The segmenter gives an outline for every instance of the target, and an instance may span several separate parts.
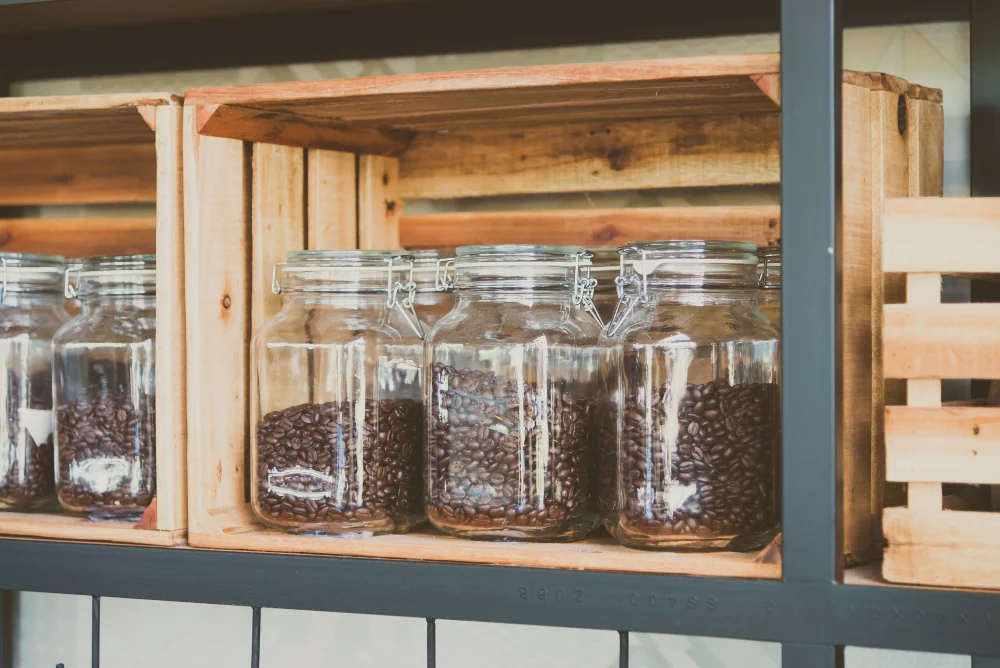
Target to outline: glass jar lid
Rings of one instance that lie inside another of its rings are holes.
[[[782,255],[780,246],[767,246],[765,247],[759,247],[757,252],[758,258],[758,264],[757,268],[759,288],[765,290],[781,290],[781,277]]]
[[[0,304],[8,293],[39,294],[59,294],[62,290],[67,263],[64,257],[53,255],[0,252]]]
[[[728,241],[690,240],[664,240],[629,244],[618,250],[622,257],[622,267],[629,270],[633,277],[630,282],[639,282],[643,291],[648,287],[699,289],[752,288],[757,284],[757,248],[754,244]]]
[[[156,294],[156,257],[153,253],[141,255],[117,255],[88,257],[67,269],[65,276],[65,297],[70,298],[85,298],[89,296],[150,296]]]
[[[484,288],[489,289],[573,289],[580,275],[581,270],[590,271],[590,257],[578,246],[516,244],[465,246],[457,248],[454,268],[454,287],[459,290]]]

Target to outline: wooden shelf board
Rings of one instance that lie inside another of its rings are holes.
[[[86,518],[54,513],[32,513],[0,512],[0,535],[23,538],[36,538],[105,543],[119,543],[158,546],[171,546],[184,544],[185,531],[166,531],[135,529],[135,523],[114,521],[94,522]]]
[[[756,563],[756,553],[717,552],[713,553],[676,553],[635,550],[620,546],[605,532],[599,531],[582,541],[567,543],[537,543],[478,541],[449,537],[426,525],[406,534],[376,536],[364,539],[293,535],[266,528],[258,524],[229,526],[226,533],[188,535],[191,547],[244,551],[311,554],[344,557],[391,559],[581,570],[629,572],[771,579],[781,579],[781,565],[776,563]]]
[[[165,93],[123,94],[0,98],[0,149],[47,146],[141,142],[154,143],[154,134],[140,112],[141,108],[182,104],[182,97]]]

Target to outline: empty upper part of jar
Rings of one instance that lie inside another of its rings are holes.
[[[415,308],[419,319],[426,329],[433,325],[453,308],[455,301],[455,296],[453,292],[440,284],[445,270],[444,263],[454,256],[454,250],[447,254],[437,250],[416,250],[407,252],[413,257],[413,278],[416,288]]]
[[[0,304],[8,294],[43,294],[58,295],[62,293],[65,272],[67,264],[62,256],[19,253],[0,253]]]
[[[616,280],[620,272],[621,258],[616,247],[600,247],[587,249],[591,256],[591,263],[590,274],[596,281],[594,292],[593,301],[603,321],[608,322],[614,313],[618,300]]]
[[[623,258],[623,264],[633,272],[634,276],[631,280],[637,286],[672,289],[756,289],[757,247],[753,244],[727,241],[671,240],[635,243],[627,245],[619,251]]]
[[[66,280],[66,298],[78,298],[82,301],[97,297],[133,297],[156,296],[156,256],[151,254],[138,255],[96,256],[86,258],[69,270]]]
[[[763,290],[780,290],[781,284],[782,251],[780,246],[768,246],[764,247],[759,247],[757,251],[758,259],[757,271],[759,279],[759,287]]]

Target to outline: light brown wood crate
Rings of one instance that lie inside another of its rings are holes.
[[[188,231],[189,321],[198,325],[190,338],[191,544],[221,548],[308,551],[311,539],[258,530],[247,515],[233,514],[236,523],[220,531],[217,518],[245,502],[244,475],[251,395],[248,337],[263,321],[267,268],[249,258],[263,242],[274,255],[299,247],[297,233],[282,241],[252,230],[251,203],[269,180],[248,172],[262,143],[289,145],[305,154],[305,242],[307,248],[447,248],[475,243],[572,243],[601,246],[646,238],[715,238],[771,244],[781,240],[778,206],[766,205],[406,214],[407,202],[481,197],[698,188],[779,185],[780,84],[776,54],[489,70],[193,90],[186,95],[188,179]],[[845,468],[845,553],[850,562],[861,562],[879,553],[884,463],[880,432],[885,394],[882,385],[881,322],[884,297],[881,245],[884,200],[935,190],[940,182],[940,92],[885,75],[851,72],[844,76],[844,215],[841,301],[844,306],[842,367],[846,401],[843,421]],[[211,162],[191,158],[211,145]],[[627,570],[635,552],[624,551],[620,568]],[[900,128],[902,107],[916,115]]]
[[[59,513],[0,513],[0,535],[94,542],[111,542],[166,546],[184,543],[187,525],[186,378],[186,335],[185,318],[181,98],[167,94],[0,98],[0,204],[35,205],[78,203],[155,203],[156,212],[153,218],[13,218],[0,220],[0,251],[54,253],[72,257],[113,254],[157,253],[156,429],[157,491],[153,504],[139,523],[93,522]]]
[[[886,378],[907,379],[907,406],[888,406],[885,411],[886,478],[908,484],[908,506],[885,509],[883,523],[888,546],[882,571],[886,580],[900,583],[1000,589],[1000,568],[994,555],[1000,546],[1000,512],[947,510],[941,484],[1000,485],[1000,407],[941,405],[941,380],[949,378],[1000,378],[1000,304],[941,304],[942,274],[1000,273],[1000,266],[987,250],[1000,236],[1000,200],[983,198],[915,198],[888,201],[886,208],[883,262],[886,271],[906,272],[906,303],[886,305],[884,316],[884,371]],[[921,180],[935,180],[921,173]]]

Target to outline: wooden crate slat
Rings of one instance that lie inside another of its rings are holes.
[[[885,375],[892,378],[935,379],[1000,378],[1000,304],[943,304],[928,306],[889,304],[885,308],[884,343],[884,361]]]
[[[182,133],[182,109],[175,105],[160,105],[155,107],[157,166],[156,190],[157,312],[156,377],[157,411],[156,415],[157,505],[156,529],[162,532],[187,528],[187,470],[186,339]]]
[[[0,150],[0,205],[37,205],[156,202],[156,156],[152,133],[146,128],[150,141],[146,143],[110,144],[79,146],[4,149]]]
[[[199,464],[188,469],[189,525],[191,532],[213,530],[206,509],[244,502],[245,447],[248,415],[248,379],[250,320],[250,181],[248,155],[242,142],[198,136],[194,108],[184,107],[186,294],[188,333],[188,433],[190,458]]]
[[[195,535],[190,538],[191,546],[211,548],[372,558],[471,563],[542,568],[560,568],[657,573],[674,573],[723,577],[747,577],[776,579],[780,577],[780,563],[760,563],[754,553],[671,554],[633,550],[620,546],[609,536],[601,532],[582,541],[570,543],[503,542],[477,541],[448,537],[425,526],[407,534],[378,536],[363,540],[324,540],[309,536],[297,536],[265,528],[255,520],[248,506],[218,509],[212,513],[220,533]]]
[[[137,530],[134,523],[114,521],[94,522],[85,517],[57,514],[0,512],[0,535],[27,538],[37,538],[91,542],[139,544],[143,545],[167,547],[184,543],[185,530]]]
[[[620,245],[639,239],[718,239],[746,241],[760,245],[776,244],[780,238],[780,207],[775,205],[724,207],[672,207],[464,213],[405,215],[400,219],[400,244],[407,249],[428,248],[451,248],[456,246],[496,243],[501,236],[504,243],[571,244],[591,247]]]
[[[19,252],[55,254],[73,258],[109,254],[145,254],[154,253],[156,249],[156,218],[30,218],[0,219],[0,250],[7,252]]]
[[[307,179],[308,200],[307,207],[307,248],[311,250],[336,249],[354,249],[358,247],[357,194],[357,157],[351,153],[317,149],[307,151],[308,174]]]
[[[399,249],[399,219],[402,212],[403,204],[398,194],[399,180],[399,159],[389,157],[362,155],[359,160],[358,173],[358,240],[359,248],[369,250]]]
[[[887,480],[903,482],[947,482],[977,484],[1000,484],[1000,408],[926,408],[897,406],[886,408]]]
[[[63,147],[81,144],[119,144],[135,142],[152,143],[154,139],[150,128],[139,109],[160,106],[180,106],[180,97],[165,94],[127,94],[0,98],[0,148],[22,148],[32,146],[56,146]]]
[[[405,199],[432,199],[519,194],[598,191],[748,184],[777,184],[780,178],[780,119],[776,114],[752,115],[567,124],[483,130],[462,130],[442,134],[428,133],[418,135],[400,160],[400,196]]]
[[[886,202],[883,265],[886,272],[932,272],[948,274],[975,273],[1000,273],[1000,256],[993,251],[1000,243],[1000,198],[897,198]]]

